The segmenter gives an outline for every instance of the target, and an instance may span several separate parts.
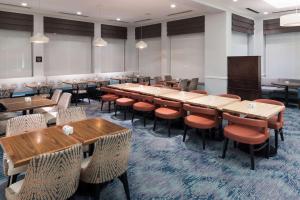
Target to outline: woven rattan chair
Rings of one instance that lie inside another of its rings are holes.
[[[57,103],[58,103],[62,93],[62,90],[58,89],[56,89],[53,93],[52,98],[51,96],[51,100],[56,102]]]
[[[7,200],[63,200],[70,198],[77,190],[79,184],[80,172],[80,168],[82,157],[82,145],[75,145],[68,149],[62,151],[49,154],[46,154],[35,157],[30,162],[24,179],[13,184],[5,190],[5,193]]]
[[[40,114],[31,114],[33,115],[28,115],[16,117],[9,120],[8,119],[6,130],[6,136],[11,136],[21,134],[38,129],[46,128],[47,126],[44,116]],[[9,176],[8,183],[8,185],[16,180],[18,174],[23,172],[26,170],[27,166],[23,166],[15,168],[14,167],[8,160],[6,154],[4,154],[3,157],[3,169],[4,175]]]
[[[102,184],[112,180],[115,178],[119,178],[123,183],[126,194],[127,200],[131,199],[130,198],[127,176],[128,161],[129,157],[131,142],[131,137],[132,133],[130,129],[117,134],[105,136],[100,138],[95,144],[95,149],[93,155],[87,159],[84,160],[81,167],[81,175],[80,180],[86,183],[94,184],[95,188],[95,198],[98,199],[100,198],[100,191]]]
[[[39,108],[34,110],[35,113],[45,113],[49,112],[54,111],[57,109],[57,106],[49,106],[51,107],[47,107]],[[55,90],[51,98],[52,101],[56,102],[57,105],[59,101],[62,93],[62,90],[57,90],[59,89]]]
[[[63,125],[69,123],[83,120],[87,119],[86,112],[85,113],[85,108],[81,107],[70,107],[72,108],[65,109],[61,109],[58,111],[56,124],[59,125]]]

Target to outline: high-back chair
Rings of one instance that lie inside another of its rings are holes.
[[[182,104],[179,102],[171,101],[158,98],[155,98],[153,103],[159,107],[155,110],[155,116],[153,130],[154,131],[156,130],[157,118],[168,120],[168,135],[170,138],[171,134],[171,126],[172,120],[179,119],[181,116],[182,118]]]
[[[63,125],[69,123],[83,120],[87,119],[86,112],[84,107],[70,107],[72,108],[62,109],[61,109],[58,111],[56,123],[58,125]]]
[[[165,85],[163,81],[161,76],[157,76],[155,77],[154,78],[154,85],[152,86],[157,87],[163,87]]]
[[[182,81],[181,79],[178,85],[178,89],[183,91],[187,91],[188,89],[188,81],[190,80],[187,79],[183,79]]]
[[[219,123],[218,114],[217,110],[213,109],[195,106],[187,104],[184,104],[183,109],[188,112],[191,113],[187,116],[186,116],[184,121],[185,125],[183,141],[184,143],[186,136],[188,127],[193,128],[194,128],[198,131],[199,130],[203,130],[202,135],[203,149],[205,149],[206,137],[206,133],[208,133],[208,131],[218,127]]]
[[[145,85],[150,85],[150,82],[151,78],[149,77],[145,77],[139,80],[141,81],[138,83]]]
[[[101,111],[103,110],[103,106],[107,101],[108,105],[108,111],[110,114],[111,108],[111,103],[114,103],[115,106],[115,102],[119,97],[119,96],[115,94],[115,90],[111,88],[107,87],[101,87],[100,89],[101,93],[105,93],[100,96],[101,102]]]
[[[84,160],[81,167],[81,173],[80,180],[86,183],[93,184],[96,186],[96,198],[94,199],[99,199],[100,195],[100,188],[101,184],[111,181],[116,178],[119,178],[123,183],[126,194],[127,200],[129,200],[130,196],[128,183],[127,176],[128,163],[130,151],[132,131],[130,130],[126,130],[117,134],[109,135],[101,137],[95,144],[94,152],[92,156]]]
[[[145,127],[146,125],[146,114],[151,113],[155,110],[155,106],[153,103],[154,97],[152,96],[145,95],[134,93],[132,94],[132,98],[137,102],[133,104],[132,122],[132,124],[134,119],[136,111],[139,112],[143,113],[144,125]]]
[[[75,103],[77,107],[77,105],[79,100],[82,99],[82,100],[86,98],[87,98],[90,104],[90,100],[88,92],[88,83],[82,82],[83,83],[74,84],[72,85],[73,91],[72,89],[73,93],[73,94],[75,98]]]
[[[193,78],[190,82],[189,86],[188,87],[188,91],[197,90],[198,82],[199,82],[199,78]]]
[[[72,147],[62,151],[49,154],[44,154],[33,158],[30,162],[27,169],[24,180],[22,180],[12,185],[5,190],[5,195],[7,200],[33,200],[31,199],[40,200],[46,200],[44,199],[53,200],[65,200],[73,196],[77,189],[79,184],[80,173],[82,157],[82,146],[80,144],[72,146]]]
[[[164,81],[172,81],[172,76],[170,75],[165,75],[164,77]]]
[[[38,91],[38,95],[45,97],[48,97],[46,98],[50,97],[50,95],[52,91],[52,86],[48,85],[44,85],[40,86]]]
[[[127,111],[129,111],[132,107],[135,102],[135,101],[132,97],[132,93],[123,91],[119,90],[121,91],[117,91],[117,94],[120,98],[119,97],[116,101],[115,110],[115,116],[117,116],[117,114],[118,110],[123,109],[124,116],[124,120],[126,120],[126,115]]]
[[[189,92],[196,93],[206,95],[208,95],[208,92],[204,90],[193,90]]]
[[[30,114],[32,115],[28,115],[16,117],[8,120],[6,128],[6,136],[12,136],[22,134],[26,134],[26,132],[35,131],[33,130],[47,128],[46,120],[42,114]],[[4,152],[3,159],[3,167],[4,175],[9,176],[8,181],[8,185],[12,183],[13,182],[15,182],[18,174],[23,172],[26,171],[27,165],[18,167],[15,168],[11,163],[12,162],[8,162],[6,154]]]
[[[11,98],[13,94],[14,89],[10,88],[7,88],[4,86],[5,87],[1,87],[0,90],[0,99],[7,98]]]
[[[265,155],[268,159],[269,153],[269,137],[268,122],[264,120],[252,119],[248,118],[244,118],[226,113],[223,114],[223,119],[228,120],[228,125],[224,129],[224,134],[225,140],[223,150],[222,158],[225,158],[229,140],[232,140],[239,143],[248,144],[250,153],[251,161],[251,169],[253,170],[255,169],[254,156],[254,152],[265,148]],[[255,145],[261,145],[258,149],[254,149]]]
[[[237,95],[231,94],[222,94],[218,96],[223,97],[229,98],[241,100],[241,97]]]
[[[71,93],[63,93],[60,98],[57,105],[58,109],[66,109],[70,106],[72,95]]]
[[[283,141],[284,141],[283,127],[284,125],[284,118],[285,106],[284,103],[278,101],[267,99],[258,99],[254,101],[258,102],[263,103],[276,105],[283,106],[284,108],[277,116],[275,116],[268,120],[268,126],[270,129],[274,129],[275,133],[275,148],[277,151],[278,147],[278,134],[280,134],[282,142]]]
[[[62,93],[62,90],[58,89],[56,89],[56,91],[55,89],[51,98],[51,100],[57,103],[58,103],[59,100]]]

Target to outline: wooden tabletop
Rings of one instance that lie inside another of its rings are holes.
[[[287,87],[291,87],[298,88],[300,87],[300,83],[295,82],[291,81],[285,81],[284,80],[280,81],[272,82],[271,84],[276,86]]]
[[[72,135],[68,136],[65,135],[62,130],[62,126],[55,126],[48,128],[26,133],[19,135],[9,137],[5,137],[0,139],[0,143],[2,146],[9,159],[13,164],[16,167],[29,163],[32,158],[41,154],[57,152],[66,149],[75,144],[80,143],[85,144],[89,144],[93,143],[102,136],[112,134],[116,134],[127,129],[118,125],[102,119],[97,118],[95,119],[89,119],[77,122],[72,123],[68,124],[74,128],[74,132]]]
[[[71,136],[81,142],[81,143],[85,145],[94,143],[100,137],[106,135],[115,134],[125,130],[127,129],[123,127],[103,119],[97,118],[93,119],[90,119],[82,121],[67,124],[74,128],[74,132]]]
[[[206,95],[196,93],[180,91],[175,91],[171,93],[163,94],[159,95],[159,97],[166,99],[182,102],[185,102],[192,99],[202,97]]]
[[[13,167],[18,167],[23,165],[29,163],[32,158],[41,154],[57,152],[66,149],[75,144],[81,143],[72,137],[67,136],[62,132],[61,128],[55,127],[51,127],[49,128],[43,129],[19,135],[8,137],[1,138],[0,142],[4,151],[7,155],[9,160],[15,166]]]
[[[275,105],[251,101],[244,101],[240,102],[236,102],[227,106],[223,107],[223,111],[226,112],[252,116],[256,118],[263,119],[269,119],[274,116],[281,112],[284,108],[284,106]]]
[[[110,81],[108,80],[94,79],[88,80],[89,83],[104,83]]]
[[[75,85],[73,84],[77,85],[75,84],[81,84],[82,82],[82,84],[86,83],[86,84],[90,81],[86,80],[79,80],[81,81],[74,80],[76,81],[72,80],[74,81],[63,81],[64,84]]]
[[[132,78],[124,77],[114,77],[110,79],[112,80],[125,81],[129,80]]]
[[[155,96],[159,96],[165,94],[171,93],[178,92],[177,90],[166,88],[156,87],[150,86],[146,86],[140,85],[137,87],[129,87],[124,89],[131,92],[135,92],[148,95]]]
[[[34,88],[47,87],[51,87],[52,85],[53,84],[45,83],[29,83],[24,85],[26,86],[26,87],[34,89]]]
[[[46,98],[44,98],[40,96],[33,96],[35,97],[31,97],[31,102],[27,102],[25,101],[25,97],[15,98],[11,98],[1,99],[0,102],[2,104],[7,108],[6,112],[15,112],[19,111],[30,110],[43,107],[55,106],[56,104],[56,102]]]
[[[109,85],[109,87],[117,89],[124,89],[134,87],[139,87],[140,85],[139,84],[129,83],[125,83],[123,84],[115,84]]]
[[[222,110],[223,107],[229,104],[240,101],[241,100],[230,98],[217,96],[211,95],[207,95],[209,96],[205,96],[188,100],[186,103],[187,103],[198,106],[206,107],[215,109]]]

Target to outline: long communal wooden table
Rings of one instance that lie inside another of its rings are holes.
[[[245,115],[265,120],[267,120],[278,114],[283,110],[286,108],[283,106],[276,105],[263,103],[258,102],[248,101],[244,100],[246,101],[237,102],[228,105],[224,107],[223,106],[223,111],[226,112],[232,113]]]
[[[72,123],[68,124],[74,127],[74,132],[72,135],[68,136],[63,133],[62,126],[56,126],[48,128],[38,130],[14,136],[6,137],[0,139],[0,143],[4,151],[7,155],[10,162],[16,167],[24,165],[29,163],[32,158],[41,154],[57,152],[68,148],[74,145],[79,143],[86,144],[91,144],[101,137],[105,135],[116,134],[122,131],[126,130],[126,128],[120,126],[100,118],[93,119],[89,119],[82,121]]]
[[[206,95],[196,93],[181,91],[177,91],[175,90],[174,92],[170,93],[160,94],[159,97],[165,99],[177,101],[184,103],[189,100],[196,98],[199,98],[204,96]]]
[[[168,88],[155,87],[151,86],[146,86],[140,85],[137,87],[129,87],[124,89],[131,92],[135,92],[139,93],[153,96],[157,97],[163,94],[167,94],[169,93],[176,92],[176,90]]]
[[[49,99],[38,96],[32,96],[30,102],[26,102],[25,99],[25,97],[13,98],[1,99],[0,102],[3,106],[7,109],[6,112],[28,111],[28,110],[31,111],[31,110],[43,107],[48,107],[57,105],[56,104],[56,102]]]
[[[199,98],[195,98],[191,99],[186,102],[187,103],[198,106],[206,107],[219,110],[222,110],[224,106],[231,104],[235,102],[239,102],[241,100],[230,98],[217,96],[211,95],[206,95],[208,96],[203,96]]]

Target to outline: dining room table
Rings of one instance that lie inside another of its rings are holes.
[[[279,80],[277,81],[273,81],[271,84],[274,86],[280,87],[284,88],[285,92],[285,105],[288,106],[289,104],[289,89],[294,88],[298,89],[299,87],[300,89],[300,82],[291,81],[287,80]]]
[[[222,111],[223,107],[227,105],[231,104],[235,102],[239,102],[241,100],[232,98],[218,96],[214,95],[206,95],[198,98],[194,98],[186,101],[186,103],[193,105],[210,108],[215,109],[219,111]]]
[[[72,135],[66,135],[63,130],[63,126],[54,126],[47,128],[43,129],[39,129],[22,134],[11,136],[4,137],[0,138],[0,143],[4,152],[6,153],[9,162],[12,162],[13,166],[17,167],[28,164],[33,157],[43,154],[57,152],[68,148],[76,144],[91,145],[95,142],[101,137],[106,135],[110,135],[117,134],[128,129],[121,126],[100,118],[93,118],[75,122],[69,123],[66,125],[72,126],[74,130]]]
[[[174,90],[174,92],[162,94],[159,95],[159,97],[165,99],[169,100],[176,101],[184,103],[187,102],[187,101],[195,98],[199,98],[205,96],[204,94],[195,93],[191,92],[182,91]]]
[[[112,80],[120,82],[119,83],[119,84],[123,83],[127,83],[129,81],[133,79],[126,77],[114,77],[110,79]]]
[[[36,90],[36,91],[39,96],[41,89],[41,88],[46,87],[52,89],[53,85],[54,84],[48,83],[29,83],[25,84],[25,87],[35,90]]]

